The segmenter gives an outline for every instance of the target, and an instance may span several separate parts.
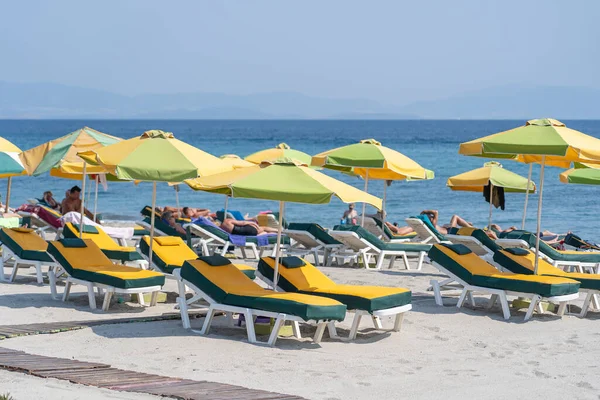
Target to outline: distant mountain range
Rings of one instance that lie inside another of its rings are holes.
[[[220,93],[197,93],[151,94],[127,96],[96,89],[91,89],[52,83],[16,83],[0,82],[0,119],[34,119],[55,118],[76,119],[80,118],[105,119],[137,118],[142,119],[525,119],[550,116],[560,119],[600,119],[600,90],[591,88],[536,86],[529,87],[516,85],[497,87],[467,93],[447,98],[421,101],[399,106],[393,106],[366,99],[342,99],[315,97],[293,92],[275,92],[244,95],[232,95]]]

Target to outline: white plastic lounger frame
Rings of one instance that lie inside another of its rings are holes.
[[[48,273],[53,299],[57,296],[56,283],[57,277],[63,274],[67,276],[65,283],[65,287],[61,301],[65,302],[68,298],[72,284],[79,284],[87,287],[88,291],[89,307],[93,310],[97,308],[94,289],[95,287],[98,291],[98,295],[104,293],[104,298],[102,308],[103,312],[108,310],[113,293],[131,294],[135,293],[139,294],[139,303],[144,306],[143,293],[152,293],[150,306],[155,306],[157,301],[158,294],[162,287],[160,286],[152,286],[140,288],[123,289],[99,283],[77,279],[70,276],[63,267],[59,266],[52,270]]]
[[[294,337],[301,338],[299,323],[306,323],[311,322],[296,316],[279,313],[222,304],[217,302],[196,286],[188,281],[182,278],[179,269],[174,271],[174,275],[178,280],[179,296],[177,300],[179,306],[183,327],[186,329],[191,329],[188,308],[194,303],[200,300],[205,300],[210,305],[202,327],[201,331],[191,330],[202,335],[207,335],[213,320],[215,312],[221,311],[227,313],[230,321],[233,321],[232,314],[237,314],[244,315],[246,323],[246,330],[249,343],[258,344],[264,344],[256,339],[254,324],[255,317],[261,316],[276,319],[267,343],[270,346],[274,346],[278,337],[279,331],[286,321],[291,321],[293,329]],[[315,343],[320,343],[328,321],[314,321],[318,325],[313,339]],[[193,297],[189,299],[185,300],[186,286],[195,293]]]
[[[0,281],[5,281],[4,268],[9,260],[14,260],[13,267],[8,282],[13,282],[17,274],[18,269],[23,266],[32,266],[36,268],[36,273],[37,283],[41,285],[43,284],[42,266],[46,265],[51,269],[57,266],[57,264],[53,262],[23,259],[19,257],[11,250],[6,246],[2,246],[2,254],[0,258]]]
[[[337,240],[359,253],[362,258],[367,270],[381,270],[386,257],[390,256],[389,269],[393,268],[394,263],[397,257],[402,257],[406,269],[411,270],[408,258],[408,254],[416,254],[418,258],[418,264],[416,270],[421,270],[426,251],[416,251],[412,252],[403,250],[384,250],[380,249],[365,239],[360,237],[356,232],[348,231],[331,231],[330,234]],[[373,268],[369,267],[371,258],[372,257],[376,259],[376,266]]]
[[[336,250],[340,250],[343,245],[341,244],[325,244],[309,232],[304,230],[294,230],[286,229],[282,231],[295,242],[285,251],[289,255],[297,255],[302,256],[310,254],[314,257],[316,266],[321,265],[330,265],[330,259]],[[320,265],[319,255],[323,255],[323,263]]]
[[[32,222],[32,227],[38,235],[42,237],[43,239],[47,240],[46,235],[47,232],[55,233],[56,235],[60,234],[61,230],[54,227],[47,222],[40,218],[37,214],[23,211],[19,211],[16,213],[22,217],[29,217]]]
[[[574,270],[581,273],[584,273],[586,269],[590,272],[596,274],[600,273],[600,263],[589,262],[554,260],[540,250],[539,255],[541,258],[546,260],[554,266],[566,270]],[[504,248],[514,247],[526,249],[535,252],[535,247],[530,247],[526,241],[519,239],[499,239],[495,241],[500,246]]]
[[[493,251],[486,246],[480,241],[476,238],[472,236],[456,235],[448,234],[444,236],[453,244],[461,244],[465,246],[475,254],[485,259],[490,262],[494,255]]]
[[[417,218],[406,218],[405,220],[410,227],[416,232],[418,237],[422,239],[420,243],[430,243],[428,242],[437,243],[442,243],[447,241],[441,241],[430,229],[424,222]]]
[[[509,291],[497,289],[470,285],[433,260],[432,264],[442,272],[446,274],[454,281],[459,283],[462,287],[462,291],[457,304],[457,308],[461,308],[468,297],[472,306],[475,307],[475,302],[473,296],[474,291],[492,294],[487,306],[490,310],[499,299],[501,305],[504,319],[509,319],[511,315],[507,297],[508,295],[532,299],[530,305],[524,318],[524,322],[528,320],[532,317],[534,311],[543,312],[540,302],[543,300],[560,303],[557,313],[558,316],[562,316],[566,308],[567,302],[578,298],[579,294],[577,293],[567,295],[548,297],[543,297],[539,294],[518,292]],[[433,288],[436,304],[443,307],[443,300],[441,294],[442,285],[436,280],[431,280],[430,282]]]
[[[403,305],[403,306],[394,307],[382,310],[378,310],[371,313],[365,310],[353,309],[355,310],[346,310],[354,312],[354,317],[349,335],[347,338],[343,338],[338,335],[335,325],[333,322],[328,323],[329,337],[344,340],[355,340],[357,335],[361,319],[364,316],[370,316],[374,326],[377,330],[389,332],[398,332],[401,330],[401,326],[404,316],[404,314],[412,309],[412,304]],[[393,328],[389,329],[384,329],[380,318],[388,316],[395,316]],[[256,271],[256,276],[271,287],[273,286],[273,282],[258,271]],[[285,292],[278,284],[277,291],[281,292]],[[321,294],[315,293],[315,297]]]

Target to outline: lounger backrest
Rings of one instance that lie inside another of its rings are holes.
[[[199,222],[195,222],[194,225],[203,230],[215,236],[224,241],[229,241],[229,234],[222,229],[220,227]]]
[[[482,229],[473,228],[469,227],[460,228],[456,231],[456,235],[463,236],[470,236],[476,239],[491,251],[495,252],[501,249]]]
[[[384,232],[382,228],[373,217],[365,217],[363,225],[363,228],[369,232],[377,237],[381,237],[384,236]]]
[[[311,234],[319,241],[323,244],[328,245],[340,245],[341,243],[333,238],[321,225],[314,223],[290,223],[287,229],[297,231],[305,231]]]
[[[89,239],[82,239],[86,247],[66,247],[61,240],[48,242],[48,251],[61,265],[71,275],[75,269],[80,269],[85,270],[89,267],[105,267],[109,268],[114,265],[111,261],[93,241]],[[74,239],[65,239],[69,241]]]
[[[182,278],[191,282],[213,299],[218,302],[223,302],[226,296],[232,294],[261,293],[265,290],[249,278],[239,269],[230,263],[226,265],[216,266],[212,266],[201,260],[188,260],[182,265],[181,274]]]
[[[335,286],[336,284],[318,269],[305,260],[297,257],[284,257],[281,261],[278,268],[279,274],[278,286],[288,292],[309,291],[315,288],[326,288]],[[267,278],[273,281],[274,274],[275,260],[273,257],[263,257],[259,262],[258,267],[258,271]],[[284,265],[286,261],[293,259],[296,261],[301,260],[305,265],[293,268],[288,268]]]
[[[354,232],[361,238],[365,240],[371,244],[375,247],[379,249],[385,248],[385,243],[373,234],[364,228],[358,225],[338,225],[333,229],[343,231],[350,231]]]
[[[497,251],[492,259],[505,269],[514,273],[521,274],[533,274],[535,266],[535,255],[532,251],[523,249],[513,249],[510,248]],[[564,275],[564,272],[560,269],[553,266],[545,260],[540,258],[538,261],[538,275]]]
[[[434,244],[428,253],[430,260],[440,265],[466,282],[471,284],[474,275],[478,275],[487,276],[497,274],[500,272],[491,265],[462,245]],[[461,252],[465,254],[458,254],[456,251]]]
[[[160,218],[156,217],[155,220],[155,228],[159,230],[165,234],[165,235],[172,236],[177,236],[186,239],[186,235],[181,234],[176,230],[161,220]],[[151,223],[151,218],[148,217],[144,218],[144,223],[146,223],[149,227]]]
[[[82,237],[84,239],[90,239],[103,250],[119,250],[120,246],[107,234],[100,227],[84,225]],[[71,223],[69,222],[64,225],[63,230],[63,236],[66,238],[79,238],[80,225]]]
[[[518,233],[513,233],[517,231],[512,231],[514,232],[509,232],[509,235],[505,235],[507,239],[516,239],[525,241],[529,246],[531,248],[535,248],[536,244],[536,235],[532,233],[528,232],[521,231]],[[561,253],[548,244],[542,240],[540,240],[539,245],[540,252],[544,253],[544,254],[552,259],[561,259]]]
[[[186,260],[194,260],[199,256],[179,237],[167,236],[159,237],[160,238],[155,237],[152,249],[153,251],[152,262],[160,268],[164,269],[168,266],[182,266]],[[150,236],[143,236],[140,241],[140,250],[144,255],[149,256],[149,252]]]
[[[427,216],[419,215],[419,216],[407,218],[406,221],[417,234],[417,235],[423,239],[433,238],[436,242],[440,242],[445,240],[445,236],[440,233],[437,230],[433,225]]]

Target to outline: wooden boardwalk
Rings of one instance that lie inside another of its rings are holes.
[[[213,382],[182,379],[118,369],[105,364],[84,362],[73,360],[35,355],[12,349],[0,348],[0,368],[25,373],[44,378],[54,378],[68,381],[74,383],[121,391],[144,393],[173,398],[189,400],[224,400],[228,399],[251,400],[301,400],[301,397],[245,388],[243,387]]]

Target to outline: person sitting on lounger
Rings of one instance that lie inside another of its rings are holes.
[[[183,235],[186,235],[187,233],[185,229],[182,225],[176,222],[176,218],[175,217],[171,211],[164,211],[161,216],[161,220],[166,224],[173,228],[174,229],[179,233]]]
[[[256,223],[251,221],[240,221],[233,219],[227,218],[221,223],[220,227],[227,232],[231,233],[232,235],[255,236],[261,235],[269,233],[277,233],[277,228],[265,227],[260,226]]]
[[[45,191],[42,198],[43,202],[49,207],[53,209],[61,211],[60,210],[61,206],[53,197],[53,193],[50,191]]]
[[[61,204],[61,210],[62,214],[66,214],[69,212],[80,212],[81,208],[82,202],[80,198],[81,190],[78,186],[74,186],[66,192],[66,196],[63,200]],[[84,208],[84,215],[94,221],[94,215],[88,210]]]
[[[437,210],[423,210],[420,214],[428,217],[439,233],[444,234],[448,234],[449,228],[456,227],[472,227],[472,224],[456,214],[451,217],[450,223],[442,226],[438,225],[438,221],[439,213]],[[388,223],[386,224],[390,230],[396,234],[401,235],[406,235],[415,231],[409,226],[398,227]]]

